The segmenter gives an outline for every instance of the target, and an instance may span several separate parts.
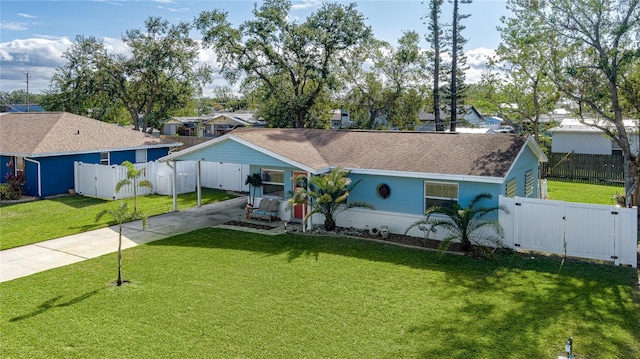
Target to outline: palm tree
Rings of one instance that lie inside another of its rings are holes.
[[[122,233],[123,223],[124,223],[136,220],[142,220],[142,227],[145,228],[147,223],[147,216],[136,210],[130,211],[127,202],[120,202],[119,207],[115,210],[104,210],[98,213],[95,220],[97,222],[105,215],[110,215],[114,221],[118,224],[119,228],[118,257],[118,272],[117,285],[121,286],[123,282],[121,274],[122,250]]]
[[[134,211],[137,211],[137,187],[144,187],[149,188],[151,191],[153,187],[151,182],[145,179],[139,181],[139,177],[145,175],[145,168],[137,169],[135,167],[132,163],[128,161],[124,161],[121,165],[127,168],[127,178],[119,181],[116,185],[115,189],[117,193],[124,186],[129,185],[133,183],[134,187]]]
[[[425,233],[426,239],[428,239],[428,233],[439,227],[444,228],[447,232],[439,247],[440,251],[446,251],[447,249],[454,240],[460,241],[461,249],[466,252],[471,252],[474,245],[479,245],[483,243],[492,243],[499,246],[504,235],[504,230],[500,223],[496,220],[486,220],[485,216],[495,211],[499,210],[509,213],[505,206],[482,207],[478,205],[480,201],[487,199],[491,199],[492,195],[488,193],[480,193],[473,198],[468,206],[463,209],[458,203],[454,203],[451,207],[445,207],[437,206],[427,209],[425,218],[412,224],[407,230],[405,234],[412,228],[417,227],[426,228]],[[429,228],[424,227],[426,224]]]
[[[345,210],[351,208],[364,208],[375,209],[371,204],[364,202],[348,202],[347,200],[350,193],[353,189],[360,181],[352,182],[348,175],[351,173],[339,167],[327,174],[319,176],[313,176],[309,182],[309,189],[298,187],[289,201],[290,206],[298,204],[311,205],[311,210],[304,218],[305,221],[314,214],[318,213],[324,215],[325,219],[324,226],[325,230],[332,231],[336,228],[335,216]]]

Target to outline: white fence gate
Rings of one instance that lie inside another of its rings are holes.
[[[611,261],[617,264],[630,265],[637,269],[637,208],[619,208],[614,206],[596,205],[516,197],[510,198],[500,196],[499,202],[509,210],[509,214],[501,212],[498,219],[505,229],[504,245],[515,250],[530,250],[572,257]]]
[[[117,165],[88,164],[80,162],[74,162],[74,189],[76,193],[88,196],[114,200],[133,197],[133,185],[123,186],[117,194],[114,187],[121,180],[127,178],[127,168]],[[249,191],[248,185],[244,185],[244,179],[249,172],[249,165],[201,162],[201,186],[223,190],[238,191]],[[153,189],[138,187],[137,191],[139,195],[154,193],[169,195],[173,195],[173,170],[167,163],[155,162],[149,162],[135,165],[136,169],[145,168],[144,175],[139,178],[152,182]],[[197,162],[193,161],[176,161],[177,173],[176,190],[178,194],[192,192],[196,190],[197,173],[196,168]]]

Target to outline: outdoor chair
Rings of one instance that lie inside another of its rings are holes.
[[[263,198],[260,202],[258,208],[254,208],[249,215],[249,218],[254,219],[265,219],[270,222],[277,217],[279,206],[279,201],[276,199],[271,199]]]

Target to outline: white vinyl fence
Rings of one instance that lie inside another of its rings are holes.
[[[117,194],[114,187],[121,180],[127,178],[127,168],[117,165],[88,164],[80,162],[74,162],[74,189],[76,193],[88,196],[114,200],[132,197],[134,189],[133,185],[123,186]],[[201,186],[203,187],[242,192],[246,192],[250,189],[244,184],[244,180],[249,172],[249,165],[201,162]],[[133,165],[138,169],[145,168],[144,174],[138,179],[146,179],[152,183],[153,189],[138,187],[137,191],[139,195],[154,193],[169,195],[173,195],[173,169],[166,163],[156,161]],[[177,171],[176,190],[178,194],[196,191],[197,172],[196,167],[198,162],[192,161],[176,161]]]
[[[637,208],[621,208],[613,206],[576,203],[516,197],[510,198],[500,196],[499,202],[509,210],[509,214],[500,212],[499,219],[505,230],[504,245],[515,250],[527,250],[543,252],[572,257],[611,261],[617,265],[630,265],[637,269]]]

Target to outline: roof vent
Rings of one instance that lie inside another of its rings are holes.
[[[77,130],[76,136],[77,135],[81,134],[80,133],[80,130]]]

